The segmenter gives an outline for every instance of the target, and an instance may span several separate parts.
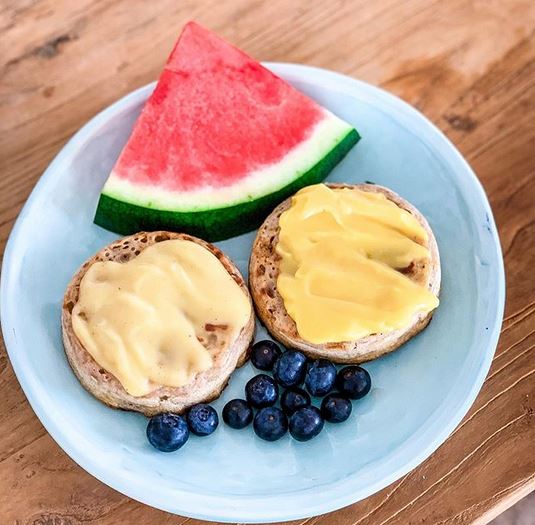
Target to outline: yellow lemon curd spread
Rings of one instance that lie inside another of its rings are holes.
[[[212,367],[212,356],[199,340],[217,327],[225,331],[225,339],[232,343],[249,320],[251,310],[247,296],[216,257],[205,248],[193,242],[184,240],[169,240],[154,244],[126,263],[108,261],[95,263],[89,268],[81,281],[79,299],[73,310],[72,321],[74,332],[84,347],[100,366],[114,375],[130,395],[137,396],[146,395],[160,386],[179,387],[191,382],[196,374]]]
[[[281,215],[279,237],[276,251],[281,257],[277,288],[288,314],[295,321],[298,332],[302,339],[315,344],[350,341],[373,334],[389,332],[407,326],[417,312],[428,312],[436,308],[439,302],[435,295],[397,270],[409,267],[411,263],[429,259],[428,235],[417,219],[381,194],[353,189],[332,189],[319,183],[300,190],[292,199],[291,207]]]

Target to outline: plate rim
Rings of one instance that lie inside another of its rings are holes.
[[[9,236],[4,253],[0,283],[0,306],[2,330],[6,349],[16,376],[33,410],[49,434],[69,457],[90,474],[113,489],[147,505],[169,512],[199,519],[229,522],[266,522],[299,519],[329,512],[354,503],[379,491],[412,470],[430,456],[447,438],[469,410],[482,386],[491,364],[499,338],[505,302],[505,275],[501,245],[491,208],[481,183],[465,159],[447,137],[419,111],[400,98],[376,86],[326,69],[299,64],[269,62],[264,64],[285,79],[309,80],[336,91],[350,93],[356,90],[377,99],[409,116],[438,140],[469,177],[477,195],[477,199],[486,211],[497,263],[495,276],[496,298],[492,311],[493,325],[486,333],[486,349],[476,377],[463,401],[448,415],[446,423],[439,432],[435,432],[424,449],[401,462],[386,475],[358,491],[351,490],[352,476],[328,485],[340,485],[340,493],[334,498],[315,498],[313,494],[317,486],[293,494],[252,496],[240,495],[226,496],[174,491],[172,498],[160,496],[153,490],[148,497],[146,489],[104,468],[82,454],[71,443],[68,436],[48,415],[46,407],[35,394],[32,382],[23,369],[21,356],[16,352],[17,342],[10,329],[13,325],[11,309],[7,301],[14,255],[21,227],[32,206],[33,201],[48,178],[52,178],[65,159],[69,158],[100,125],[145,95],[156,82],[149,83],[127,94],[105,108],[83,125],[60,150],[37,182],[18,217]],[[307,502],[294,500],[305,495],[309,496]]]

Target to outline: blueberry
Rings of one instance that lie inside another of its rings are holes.
[[[294,387],[289,389],[285,390],[281,397],[281,407],[285,413],[290,417],[297,409],[311,405],[311,399],[307,392],[306,392],[300,388]]]
[[[242,399],[233,399],[226,404],[223,410],[222,414],[224,422],[233,429],[243,429],[251,423],[253,419],[253,411],[246,401]]]
[[[288,431],[288,423],[286,415],[284,414],[282,410],[276,407],[266,407],[258,411],[254,419],[253,426],[255,433],[262,439],[268,441],[275,441],[281,438]]]
[[[205,436],[209,435],[215,431],[219,423],[219,419],[216,410],[208,404],[197,404],[192,407],[187,414],[186,418],[189,429],[192,433],[198,436]]]
[[[347,366],[339,371],[336,380],[336,385],[340,392],[346,395],[351,399],[359,399],[365,396],[371,389],[371,379],[369,373],[364,369],[358,366]]]
[[[309,393],[314,396],[322,396],[329,393],[334,387],[336,376],[336,367],[329,361],[324,359],[320,359],[312,362],[308,367],[305,380],[306,387]]]
[[[339,423],[348,419],[352,410],[352,405],[350,400],[342,395],[337,393],[333,393],[326,396],[321,403],[321,414],[326,421],[333,423]]]
[[[187,423],[181,416],[173,414],[160,414],[151,418],[147,426],[146,432],[148,440],[153,447],[163,452],[172,452],[177,450],[185,444],[189,436],[189,432]]]
[[[320,412],[317,408],[313,406],[300,408],[291,416],[289,426],[292,437],[299,441],[307,441],[313,438],[319,434],[324,426],[324,422]]]
[[[279,384],[284,387],[288,387],[297,386],[303,382],[306,370],[306,359],[305,355],[298,351],[286,351],[277,358],[273,368],[273,375]]]
[[[274,342],[270,340],[265,340],[257,342],[253,345],[251,353],[251,362],[258,369],[266,371],[271,371],[277,358],[281,353],[279,346]]]
[[[248,381],[245,388],[246,398],[250,405],[256,408],[261,408],[273,405],[278,400],[278,387],[275,381],[270,377],[264,374],[259,374]]]

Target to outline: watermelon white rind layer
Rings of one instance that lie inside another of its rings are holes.
[[[135,187],[130,183],[116,180],[111,175],[100,197],[94,221],[97,225],[124,235],[146,230],[164,229],[188,233],[210,241],[217,241],[250,231],[258,227],[275,206],[303,187],[322,181],[360,139],[357,131],[348,124],[327,111],[325,117],[315,127],[308,138],[288,153],[277,163],[263,167],[231,187],[205,189],[192,192],[171,192],[145,187]]]
[[[260,167],[233,184],[219,187],[205,186],[192,190],[175,191],[155,185],[141,185],[119,176],[113,170],[102,191],[108,197],[140,206],[160,210],[190,212],[230,206],[262,197],[286,186],[305,173],[325,156],[352,130],[351,126],[328,111],[324,110],[324,116],[310,132],[308,137],[287,153],[277,162]]]

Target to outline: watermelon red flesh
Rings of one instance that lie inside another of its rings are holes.
[[[136,184],[154,185],[171,190],[190,190],[204,186],[217,187],[232,184],[262,166],[278,162],[291,149],[303,141],[312,128],[324,115],[319,106],[234,47],[227,44],[222,46],[219,38],[195,24],[189,24],[184,30],[168,60],[160,79],[114,169],[115,174]]]
[[[95,223],[122,233],[133,231],[134,225],[164,227],[172,225],[174,229],[187,229],[193,233],[204,230],[194,227],[197,221],[207,222],[198,212],[216,211],[246,203],[252,211],[254,201],[274,193],[282,196],[281,190],[303,180],[296,189],[303,186],[307,179],[322,180],[358,139],[358,134],[351,126],[336,117],[236,48],[194,23],[188,23],[169,58],[153,93],[147,102],[104,188],[95,219]],[[230,217],[229,213],[211,217],[208,222],[216,224]],[[196,212],[198,219],[185,215]],[[330,162],[321,162],[328,154]]]

